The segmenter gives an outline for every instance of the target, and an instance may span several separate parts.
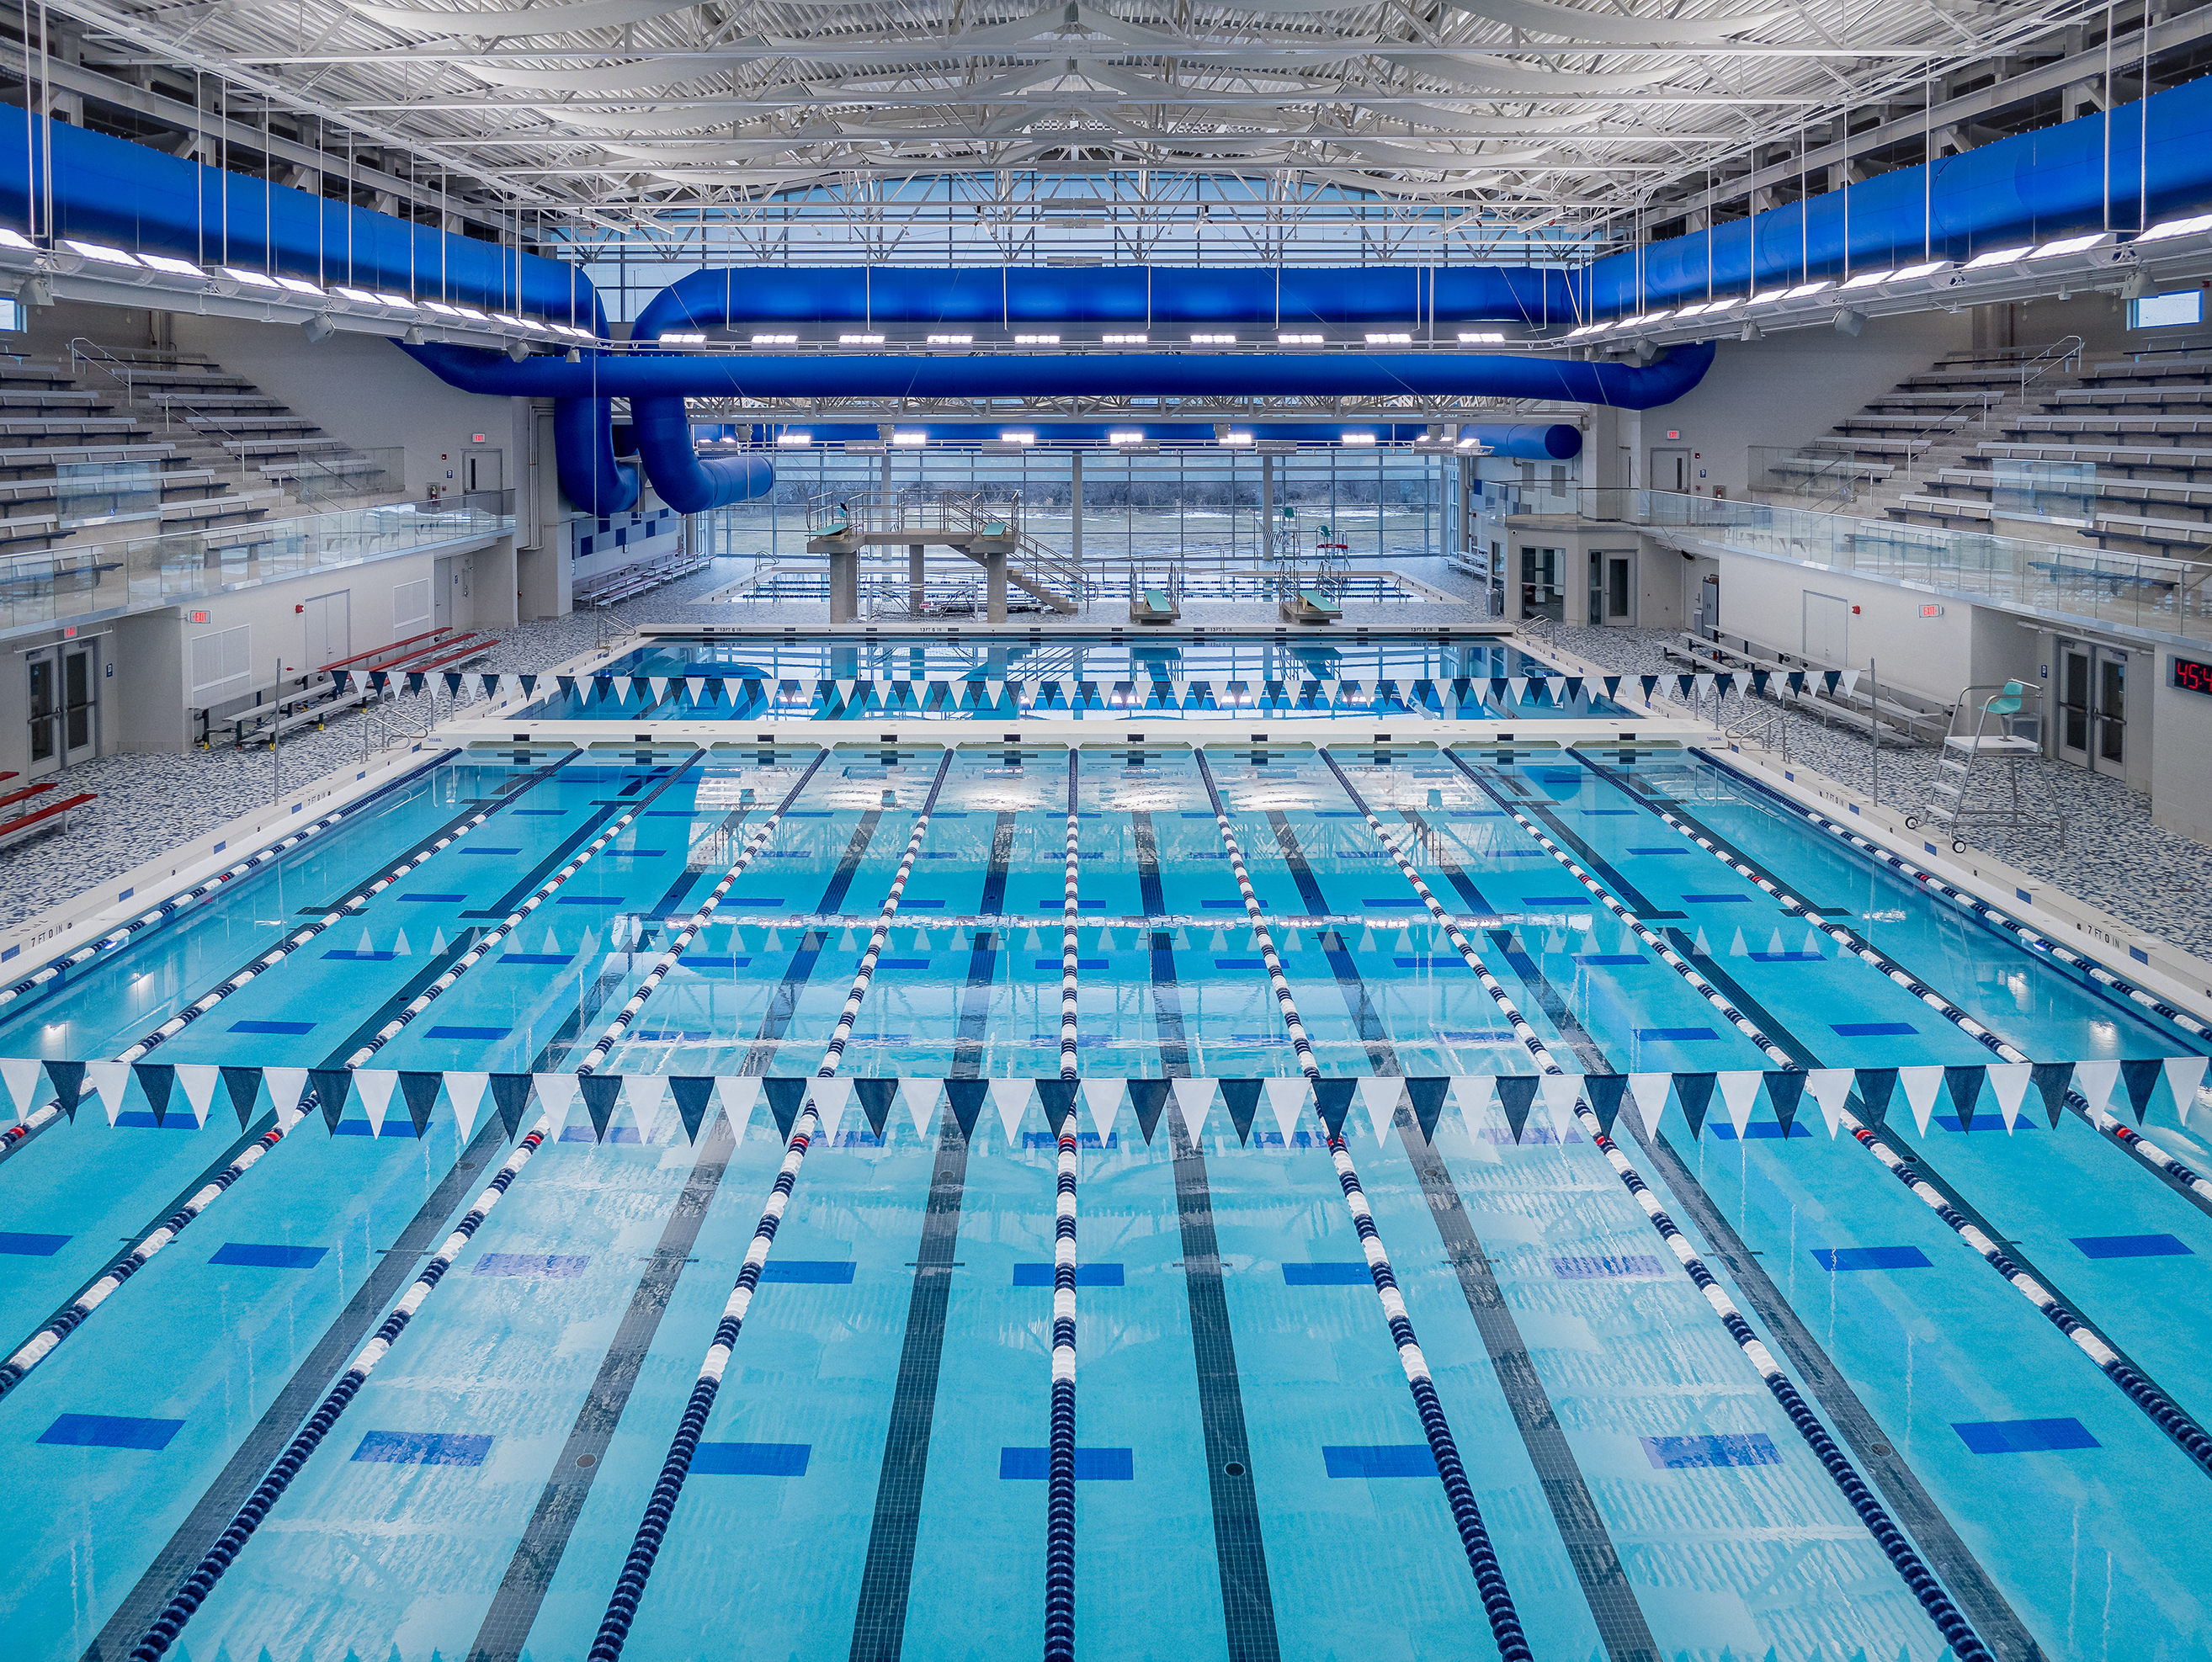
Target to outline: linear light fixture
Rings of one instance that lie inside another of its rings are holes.
[[[1148,335],[1142,333],[1115,333],[1101,336],[1101,343],[1109,345],[1148,345]]]
[[[1014,337],[1016,344],[1033,346],[1060,344],[1061,337],[1057,334],[1024,334]]]
[[[839,335],[839,344],[846,346],[867,345],[883,345],[886,338],[883,334],[869,333],[848,333]]]
[[[755,333],[750,337],[750,344],[757,346],[792,345],[797,343],[798,338],[796,333],[784,333],[765,334]]]

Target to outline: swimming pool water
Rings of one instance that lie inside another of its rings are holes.
[[[173,1655],[343,1659],[588,1655],[774,1181],[927,808],[840,1075],[898,1089],[855,1092],[805,1156],[629,1631],[624,1654],[993,1658],[1042,1649],[1055,1142],[1036,1081],[1059,1074],[1069,762],[1058,745],[528,748],[447,757],[205,906],[21,1001],[0,1027],[0,1055],[82,1061],[115,1054],[267,951],[285,931],[481,815],[457,838],[203,1014],[149,1055],[182,1068],[341,1066],[514,913],[501,940],[375,1049],[370,1066],[448,1084],[414,1113],[398,1090],[374,1135],[357,1090],[333,1130],[313,1112],[0,1398],[0,1446],[33,1501],[0,1604],[12,1655],[125,1657],[516,1144],[487,1092],[460,1126],[459,1072],[549,1075],[516,1125],[562,1111],[532,1157],[185,1629]],[[1302,1035],[1324,1080],[1455,1082],[1342,1102],[1348,1156],[1382,1241],[1532,1653],[1538,1657],[1935,1658],[1945,1648],[1923,1608],[1590,1137],[1590,1123],[1521,1094],[1539,1058],[1377,840],[1375,815],[1546,1049],[1582,1075],[1772,1069],[1773,1061],[1521,822],[1625,905],[1768,1040],[1809,1067],[1981,1066],[1993,1053],[1925,999],[1788,911],[1660,816],[1693,822],[2034,1061],[2161,1058],[2205,1048],[1813,829],[1714,763],[1666,748],[1593,752],[1111,743],[1078,752],[1076,1651],[1082,1656],[1431,1658],[1498,1653],[1323,1130],[1303,1088],[1206,1092],[1188,1103],[1143,1082],[1293,1080]],[[2212,1477],[1808,1094],[1785,1136],[1767,1098],[1739,1125],[1718,1089],[1694,1131],[1675,1096],[1623,1107],[1622,1150],[1972,1621],[1993,1654],[2194,1658],[2212,1641],[2203,1580],[2179,1543],[2198,1488]],[[1901,1087],[1881,1131],[2162,1392],[2200,1422],[2212,1411],[2212,1219],[2079,1115],[2028,1095],[2008,1136],[1986,1090],[1969,1131],[1940,1095],[1923,1131]],[[204,1127],[179,1087],[162,1125],[133,1084],[115,1125],[88,1096],[1,1164],[0,1342],[12,1350],[275,1121],[272,1097],[214,1091]],[[625,1024],[615,1024],[701,902],[770,818],[773,826],[697,933]],[[2201,1168],[2203,1111],[2154,1089],[2147,1129]],[[599,1126],[558,1084],[611,1032],[596,1071],[624,1087]],[[694,1137],[655,1083],[723,1080]],[[1209,794],[1210,776],[1267,924],[1255,931]]]

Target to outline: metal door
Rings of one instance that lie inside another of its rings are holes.
[[[92,643],[61,650],[63,705],[62,713],[63,761],[65,766],[91,757],[97,751],[96,654]]]
[[[468,492],[496,491],[503,489],[503,452],[497,449],[472,449],[463,453],[464,489]]]
[[[27,773],[36,774],[89,759],[98,753],[98,658],[95,642],[38,649],[26,656],[29,713]]]
[[[1521,550],[1522,606],[1520,614],[1524,617],[1542,617],[1559,622],[1564,622],[1564,578],[1559,549],[1523,546]]]
[[[1649,488],[1656,491],[1686,494],[1691,493],[1692,476],[1691,468],[1692,452],[1688,448],[1655,447],[1651,452],[1651,464]]]
[[[2056,748],[2059,757],[2094,772],[2118,776],[2124,773],[2126,754],[2128,653],[2113,648],[2061,639],[2057,644],[2059,660],[2059,704]]]
[[[60,731],[58,667],[51,650],[33,652],[27,656],[29,708],[28,773],[49,771],[59,766]]]

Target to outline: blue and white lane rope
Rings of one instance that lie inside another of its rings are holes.
[[[371,899],[485,822],[504,803],[489,804],[420,849],[374,882],[341,901],[330,913],[295,931],[204,996],[113,1058],[129,1065],[141,1060],[151,1051],[337,923],[359,912]],[[0,1138],[0,1161],[4,1161],[63,1115],[58,1098],[51,1100]],[[129,926],[135,930],[164,915],[158,907]],[[245,871],[247,862],[222,875],[227,878]],[[283,850],[283,844],[265,852],[272,856]]]
[[[1444,1489],[1502,1662],[1534,1662],[1528,1644],[1395,1277],[1341,1133],[1326,1127],[1328,1149],[1428,1443]],[[1309,1082],[1317,1083],[1321,1074],[1224,804],[1202,749],[1194,747],[1193,755],[1206,789],[1223,842],[1293,1047]]]
[[[773,838],[792,805],[831,753],[826,747],[820,750],[785,797],[753,834],[735,860],[660,955],[640,985],[575,1070],[580,1077],[594,1075],[655,992],[698,935],[707,928],[730,889]]]
[[[484,934],[445,972],[390,1020],[342,1065],[349,1071],[362,1067],[543,906],[554,894],[633,823],[654,802],[704,757],[704,750],[695,749],[651,791],[646,792],[606,824],[596,836],[496,925]]]
[[[1072,1102],[1058,1129],[1054,1227],[1054,1280],[1052,1346],[1044,1655],[1048,1662],[1073,1662],[1075,1656],[1075,1516],[1077,1234],[1077,1192],[1079,1171],[1079,1119]],[[1072,1084],[1078,1078],[1079,888],[1079,751],[1069,747],[1064,895],[1060,1049],[1060,1077]]]
[[[131,1654],[131,1662],[159,1662],[323,1441],[516,1177],[552,1130],[550,1119],[541,1116],[398,1301],[259,1484]]]
[[[2135,1370],[2061,1300],[2015,1265],[1995,1241],[1958,1211],[1913,1166],[1846,1108],[1839,1110],[1839,1123],[1975,1253],[2073,1343],[2207,1475],[2212,1475],[2212,1441],[2165,1393]],[[1680,968],[1716,1009],[1731,1018],[1781,1071],[1803,1072],[1795,1057],[1738,1013],[1703,976],[1696,974],[1590,874],[1455,754],[1446,752],[1461,769],[1599,901]]]
[[[1643,1179],[1606,1131],[1583,1092],[1577,1094],[1573,1110],[1588,1134],[1670,1248],[1777,1402],[1960,1661],[1994,1662],[1994,1659],[1906,1537],[1847,1459]],[[1462,930],[1325,749],[1320,753],[1373,832],[1546,1076],[1565,1077],[1567,1073]],[[1541,838],[1505,799],[1461,763],[1468,778]],[[1625,919],[1628,915],[1585,877],[1585,886]],[[1636,919],[1626,919],[1656,949],[1669,950]],[[1555,856],[1580,872],[1547,841]]]
[[[1881,864],[1904,875],[2020,942],[2027,949],[2054,958],[2202,1041],[2212,1040],[2212,1027],[2157,998],[2093,959],[2051,940],[1993,906],[1817,811],[1778,797],[1810,822]],[[1808,907],[1652,804],[1646,803],[1674,828],[1771,895],[1787,909],[1802,909],[1814,925],[1911,990],[2007,1059],[2018,1062],[2030,1059],[1993,1035],[1857,940],[1856,935],[1814,915]],[[2212,1181],[2112,1113],[2107,1106],[2092,1104],[2082,1093],[2069,1089],[2065,1103],[2101,1133],[2172,1180],[2203,1207],[2212,1211]]]
[[[628,1556],[589,1654],[592,1662],[617,1662],[621,1656],[757,1285],[802,1165],[821,1122],[814,1095],[810,1091],[796,1121],[781,1164]],[[903,890],[918,856],[954,753],[948,746],[931,786],[816,1078],[833,1079],[892,926]]]

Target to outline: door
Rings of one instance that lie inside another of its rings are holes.
[[[1522,616],[1564,622],[1564,581],[1560,549],[1523,547],[1521,550],[1522,573]]]
[[[2059,757],[2094,772],[2118,776],[2124,775],[2126,755],[2128,653],[2112,648],[2063,639],[2059,640],[2059,707],[2056,748]]]
[[[1686,494],[1691,494],[1692,476],[1691,469],[1692,453],[1689,448],[1655,447],[1652,451],[1649,488],[1656,491]]]
[[[37,774],[89,759],[97,754],[99,738],[97,713],[98,657],[94,641],[41,649],[26,655],[29,713],[28,773]]]
[[[503,452],[497,449],[472,449],[462,454],[465,491],[497,491],[503,488]]]
[[[29,707],[29,754],[30,773],[50,771],[59,766],[59,708],[58,666],[51,649],[27,654]]]
[[[305,642],[301,668],[309,674],[318,673],[350,656],[349,591],[340,591],[309,598],[304,604]]]
[[[63,765],[90,758],[97,750],[96,710],[97,680],[94,647],[91,642],[81,646],[62,648],[63,736]]]
[[[457,561],[449,557],[436,561],[432,589],[434,628],[452,628],[453,616],[453,599],[458,587]]]
[[[1709,633],[1718,629],[1720,622],[1720,588],[1718,573],[1715,572],[1705,574],[1700,585],[1694,626],[1698,631]]]
[[[1808,661],[1826,667],[1841,668],[1850,664],[1848,634],[1850,604],[1841,597],[1807,591],[1803,596],[1802,652]]]

